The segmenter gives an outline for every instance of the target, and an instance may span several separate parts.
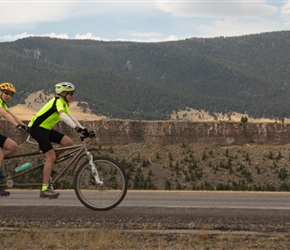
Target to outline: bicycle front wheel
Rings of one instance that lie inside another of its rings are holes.
[[[124,198],[126,194],[127,190],[128,184],[125,172],[118,162],[106,157],[95,157],[94,162],[101,180],[103,184],[96,183],[91,168],[88,161],[84,162],[78,170],[75,177],[75,191],[78,198],[85,206],[91,209],[96,210],[102,211],[111,209],[117,206]]]

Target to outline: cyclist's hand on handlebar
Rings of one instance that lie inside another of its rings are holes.
[[[89,131],[89,137],[91,138],[96,137],[96,135],[94,131]]]
[[[78,132],[84,136],[87,137],[91,136],[90,135],[90,134],[87,128],[81,128],[77,127],[76,130]]]
[[[27,127],[23,125],[18,124],[16,127],[18,130],[22,131],[26,131],[27,129]]]
[[[86,128],[84,128],[82,132],[81,130],[81,134],[86,137],[89,137],[90,135],[90,134]]]
[[[76,126],[75,128],[75,132],[76,130],[78,133],[82,133],[81,132],[83,129],[79,127]]]

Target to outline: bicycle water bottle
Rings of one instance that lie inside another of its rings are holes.
[[[32,165],[32,163],[28,162],[24,164],[15,168],[15,172],[18,173],[27,169],[31,167]]]

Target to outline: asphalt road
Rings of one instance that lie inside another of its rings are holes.
[[[86,228],[90,227],[107,228],[126,230],[142,230],[147,229],[167,232],[169,230],[189,232],[206,228],[212,231],[263,234],[290,234],[290,193],[229,192],[216,192],[198,191],[175,192],[171,191],[163,192],[158,191],[150,192],[129,191],[124,201],[117,207],[108,211],[94,211],[85,207],[78,201],[74,191],[61,191],[59,199],[38,199],[39,191],[22,191],[12,190],[10,197],[0,197],[0,227],[7,227],[24,226],[31,227],[60,228],[64,227],[77,228]]]
[[[127,195],[119,207],[154,207],[177,208],[225,208],[248,209],[267,209],[290,210],[290,193],[282,192],[244,192],[192,191],[128,191]],[[1,206],[55,206],[76,207],[83,206],[78,200],[73,190],[60,190],[61,196],[57,199],[39,199],[39,190],[13,190],[12,188],[10,197],[1,197],[0,202]]]

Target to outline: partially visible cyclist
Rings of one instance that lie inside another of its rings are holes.
[[[22,131],[26,131],[26,125],[15,115],[9,110],[7,105],[11,99],[14,94],[16,94],[16,90],[12,83],[6,82],[5,82],[0,84],[0,117],[4,118],[7,121],[14,125],[17,129]],[[18,146],[18,145],[15,141],[10,138],[9,138],[4,135],[0,134],[0,148],[1,146],[0,153],[0,179],[1,179],[5,178],[5,174],[3,172],[2,167],[5,156],[9,155],[10,154],[17,150]],[[9,196],[10,192],[6,191],[3,187],[0,187],[0,195],[3,196]]]
[[[56,154],[51,142],[56,143],[63,147],[74,145],[72,139],[68,136],[52,128],[60,121],[62,121],[72,128],[86,136],[89,134],[88,130],[81,125],[76,118],[72,116],[69,110],[69,104],[73,99],[75,88],[73,84],[69,82],[59,82],[55,87],[56,96],[47,102],[32,118],[28,125],[31,136],[38,142],[40,150],[44,153],[46,158],[43,170],[43,177],[42,188],[40,192],[40,198],[57,198],[60,194],[49,187],[49,181],[56,158]]]

